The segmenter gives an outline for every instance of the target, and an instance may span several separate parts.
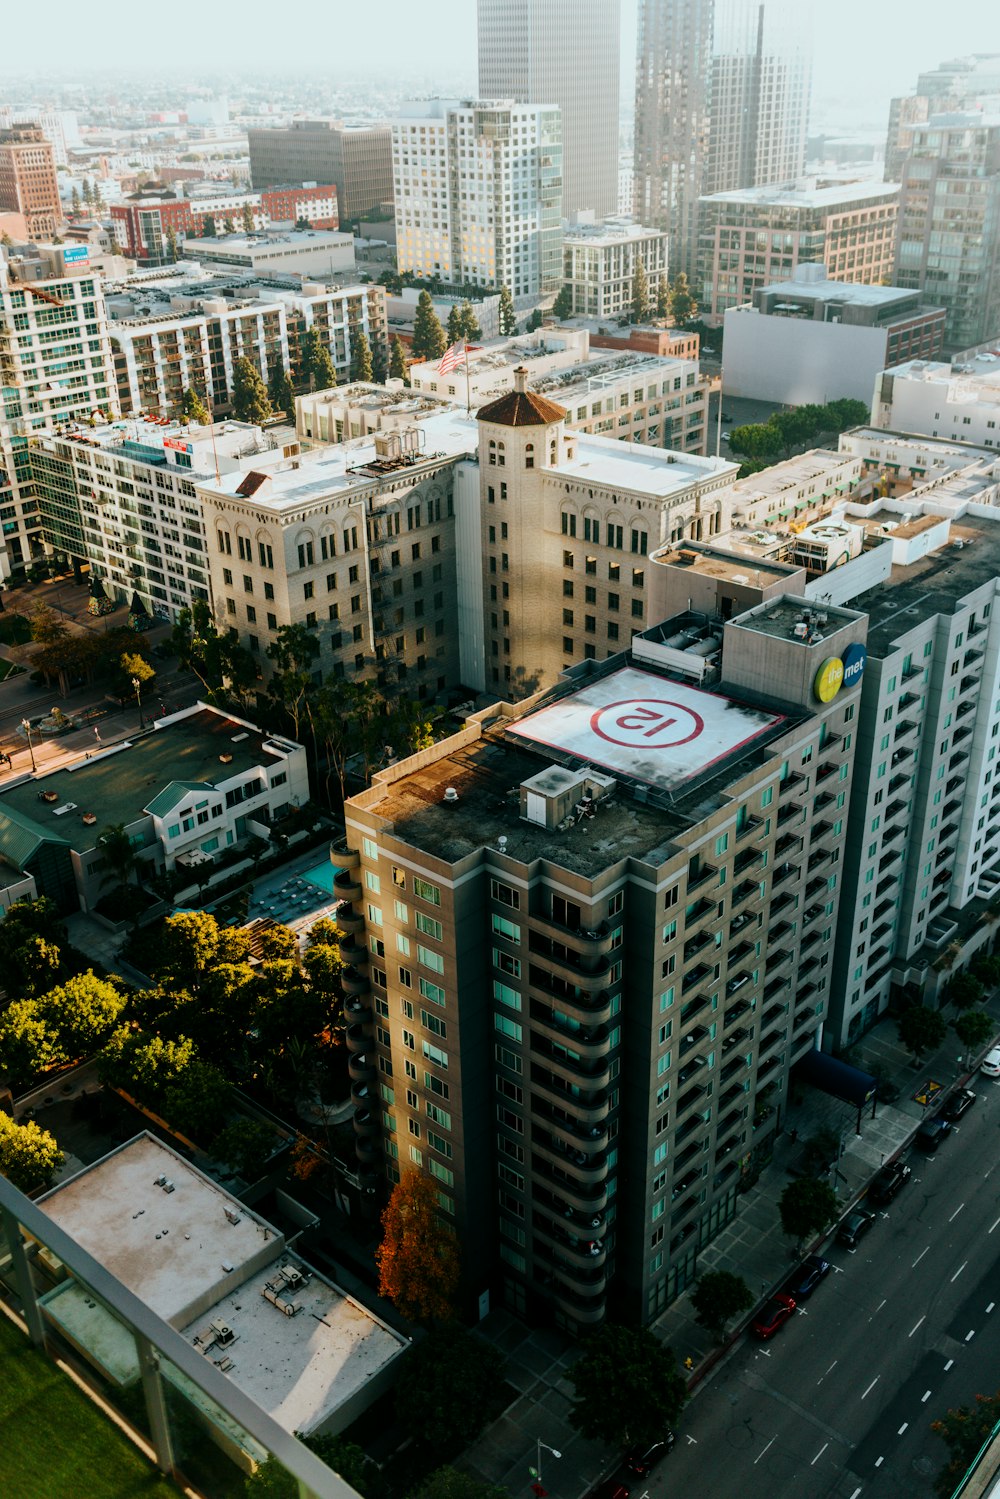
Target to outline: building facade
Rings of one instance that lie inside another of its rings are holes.
[[[575,227],[568,230],[563,238],[563,284],[572,291],[572,314],[601,319],[615,320],[631,314],[636,270],[641,262],[647,279],[650,308],[655,309],[658,292],[668,279],[668,240],[665,232],[622,221],[611,221],[600,225]]]
[[[464,1246],[470,1297],[487,1291],[518,1315],[550,1319],[575,1336],[611,1315],[648,1323],[695,1278],[699,1252],[735,1214],[740,1174],[767,1150],[782,1113],[789,1068],[818,1042],[830,993],[829,951],[840,898],[840,846],[851,779],[854,690],[823,706],[813,690],[822,664],[864,638],[863,616],[836,610],[822,645],[804,643],[794,632],[798,601],[782,595],[720,627],[712,677],[700,686],[644,643],[602,665],[579,664],[567,681],[516,709],[502,703],[429,752],[384,772],[346,808],[348,848],[335,883],[347,955],[347,1041],[367,1085],[357,1106],[377,1087],[382,1102],[378,1127],[358,1141],[361,1166],[395,1180],[408,1168],[427,1172]],[[637,738],[630,702],[665,745],[678,726],[642,703],[665,696],[696,730],[681,753],[653,760]]]
[[[992,448],[1000,445],[1000,355],[984,351],[963,355],[951,364],[927,359],[913,360],[887,367],[876,378],[872,409],[873,426]]]
[[[56,235],[63,220],[53,147],[40,125],[21,124],[0,131],[0,213],[15,213],[23,215],[29,236],[51,240]]]
[[[893,185],[866,182],[818,188],[802,183],[794,186],[767,186],[706,196],[698,206],[698,262],[696,292],[703,315],[718,319],[730,308],[751,302],[756,291],[772,282],[788,281],[800,264],[824,264],[831,280],[871,285],[892,280],[899,190]]]
[[[250,127],[248,135],[252,185],[255,191],[304,184],[329,183],[335,184],[341,221],[354,221],[371,214],[392,203],[393,185],[391,133],[388,125],[354,127],[336,119],[294,120],[286,128]]]
[[[932,116],[927,125],[915,126],[902,169],[894,283],[922,290],[926,299],[947,309],[946,340],[948,347],[963,350],[1000,334],[1000,115],[969,114]]]
[[[168,235],[171,231],[179,248],[188,237],[196,238],[204,234],[206,219],[213,219],[220,233],[227,218],[242,228],[245,209],[249,209],[255,230],[263,230],[278,222],[294,223],[301,219],[318,229],[338,229],[339,221],[336,187],[331,186],[287,187],[248,194],[233,193],[195,199],[145,194],[110,207],[110,215],[116,241],[126,255],[140,263],[157,265],[170,263],[173,258]]]
[[[481,99],[513,99],[521,103],[548,102],[559,106],[563,152],[563,216],[589,210],[601,219],[618,212],[617,169],[618,152],[620,0],[478,0],[479,95]]]
[[[562,155],[559,110],[544,104],[431,100],[412,103],[392,124],[398,270],[453,283],[495,288],[506,284],[514,297],[538,296],[558,289],[561,278]]]

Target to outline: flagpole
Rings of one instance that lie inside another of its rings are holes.
[[[464,342],[465,367],[467,390],[467,416],[471,415],[471,387],[469,365],[469,349],[468,338]]]

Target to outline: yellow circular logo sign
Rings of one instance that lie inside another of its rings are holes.
[[[824,661],[818,671],[814,680],[813,688],[816,698],[823,703],[829,703],[837,695],[843,682],[844,672],[843,662],[838,658],[831,657]]]

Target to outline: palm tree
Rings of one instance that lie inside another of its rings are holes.
[[[97,843],[102,851],[105,873],[101,884],[116,883],[121,890],[125,890],[134,874],[137,885],[142,888],[139,859],[123,823],[107,825],[98,838]]]

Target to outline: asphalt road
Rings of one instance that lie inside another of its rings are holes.
[[[980,1076],[974,1081],[978,1102],[930,1158],[912,1150],[913,1176],[853,1253],[835,1245],[824,1252],[834,1268],[798,1314],[766,1345],[744,1339],[685,1409],[675,1450],[648,1480],[631,1482],[632,1499],[663,1499],[679,1493],[709,1493],[713,1499],[744,1499],[749,1494],[785,1499],[927,1499],[947,1451],[929,1424],[948,1408],[971,1403],[977,1393],[996,1393],[1000,1378],[1000,1086]]]

